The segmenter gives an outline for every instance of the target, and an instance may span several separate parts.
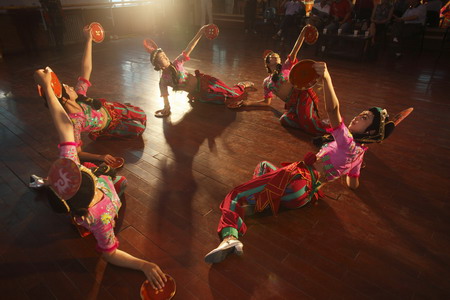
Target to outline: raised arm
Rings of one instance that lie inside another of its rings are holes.
[[[82,60],[81,65],[81,71],[80,75],[87,80],[90,80],[90,77],[92,69],[92,39],[91,32],[89,26],[85,26],[83,29],[83,33],[85,37],[86,41]]]
[[[48,106],[50,112],[60,140],[60,143],[69,142],[75,142],[74,134],[73,125],[69,117],[54,93],[51,87],[51,70],[48,66],[46,69],[40,69],[34,72],[34,78],[37,84],[41,86],[45,94],[47,100]]]
[[[326,96],[324,101],[329,120],[332,128],[339,126],[342,121],[342,118],[340,112],[339,105],[339,101],[336,95],[333,85],[331,77],[328,71],[326,63],[322,62],[316,62],[313,66],[318,75],[323,78],[326,84],[325,90],[328,92]]]
[[[302,30],[299,35],[289,55],[292,61],[293,60],[296,58],[296,57],[304,41],[305,37],[305,31],[308,26],[312,26],[310,25],[306,25]]]
[[[208,25],[203,25],[205,26],[202,26],[194,37],[187,46],[185,50],[184,51],[187,56],[190,56],[190,54],[193,50],[203,35],[203,33],[205,29]]]

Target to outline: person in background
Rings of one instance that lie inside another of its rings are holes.
[[[372,45],[374,45],[376,41],[376,36],[385,35],[386,33],[387,26],[390,22],[392,18],[394,10],[394,7],[391,0],[381,0],[381,2],[376,5],[372,13],[370,26],[369,29],[369,33],[372,39]]]
[[[244,21],[245,33],[247,33],[250,31],[254,33],[256,33],[255,27],[256,15],[258,0],[245,0],[244,15]]]
[[[275,39],[281,38],[282,40],[286,39],[290,28],[294,27],[297,16],[305,17],[305,6],[302,2],[295,0],[282,1],[282,7],[285,9],[285,13],[280,25],[278,32],[272,37]]]
[[[328,26],[324,27],[330,32],[335,32],[340,28],[344,34],[350,32],[352,25],[352,5],[349,0],[332,0],[331,6],[330,13],[332,20]]]
[[[321,0],[315,3],[314,2],[313,8],[312,8],[309,20],[309,24],[314,26],[319,29],[320,32],[329,22],[330,20],[330,10],[331,8],[329,4],[329,0]]]
[[[39,0],[44,13],[44,17],[47,25],[51,32],[55,42],[56,50],[62,50],[63,46],[64,46],[63,42],[65,30],[65,26],[63,10],[61,4],[60,0]]]
[[[404,40],[409,37],[419,34],[423,29],[426,19],[426,5],[422,5],[419,0],[408,0],[409,6],[408,8],[401,17],[394,16],[394,24],[392,28],[393,43],[395,54],[397,58],[401,57],[404,45]]]

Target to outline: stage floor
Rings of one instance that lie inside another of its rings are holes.
[[[297,130],[282,127],[277,120],[283,110],[282,100],[275,99],[271,108],[230,110],[221,105],[189,104],[185,93],[171,92],[172,115],[166,119],[155,118],[152,113],[162,106],[158,83],[160,74],[154,71],[142,46],[143,36],[134,36],[94,45],[91,96],[121,102],[129,102],[144,109],[148,116],[147,128],[141,141],[85,141],[85,150],[124,157],[127,163],[118,173],[127,177],[129,184],[116,228],[121,249],[156,263],[177,281],[176,299],[441,299],[450,299],[450,175],[450,104],[449,99],[450,73],[448,53],[438,57],[438,52],[408,53],[399,60],[385,54],[375,62],[359,62],[326,57],[345,121],[350,121],[354,115],[371,106],[387,107],[392,115],[408,107],[414,107],[414,111],[384,143],[371,146],[366,155],[358,191],[349,190],[338,181],[324,186],[326,198],[297,210],[283,210],[275,217],[268,213],[247,218],[248,233],[241,239],[244,245],[244,256],[230,255],[224,262],[212,266],[204,263],[203,256],[220,243],[216,231],[220,216],[219,203],[233,187],[251,178],[254,168],[259,161],[267,160],[277,164],[301,160],[307,151],[316,151],[309,136]],[[31,73],[37,68],[51,66],[64,82],[74,85],[79,74],[82,46],[77,44],[61,53],[45,52],[36,57],[21,55],[5,57],[0,63],[0,263],[0,294],[3,299],[139,299],[139,288],[144,279],[143,273],[106,264],[95,250],[94,237],[81,239],[66,217],[54,214],[46,203],[45,195],[28,188],[29,174],[45,175],[58,154],[56,133],[42,99],[37,94]],[[221,35],[214,41],[202,39],[185,65],[188,71],[198,70],[218,77],[230,85],[244,80],[254,81],[259,90],[250,97],[262,100],[261,84],[266,74],[261,55],[265,49],[281,50],[284,58],[290,49],[277,44],[268,36],[250,35],[230,30],[221,30]],[[155,37],[172,60],[186,47],[194,33]],[[314,46],[300,50],[299,58],[321,59],[314,56]]]

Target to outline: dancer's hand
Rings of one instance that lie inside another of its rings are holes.
[[[312,25],[308,24],[306,24],[303,28],[300,34],[303,38],[305,37],[307,28],[310,27],[312,27]]]
[[[200,29],[199,31],[203,33],[206,29],[208,26],[212,25],[212,22],[211,24],[203,25]]]
[[[329,77],[330,76],[328,71],[327,66],[325,62],[317,62],[313,64],[313,68],[320,77],[325,79]]]
[[[101,160],[105,162],[107,164],[111,164],[115,163],[116,159],[111,155],[110,154],[106,154],[101,156]]]
[[[90,25],[86,25],[83,29],[83,34],[88,42],[91,41],[92,41],[92,37]]]
[[[150,262],[146,262],[142,268],[142,270],[145,274],[148,280],[154,289],[161,289],[165,286],[165,282],[167,282],[167,279],[165,275],[161,270],[158,265],[155,264]]]
[[[36,70],[33,76],[36,83],[44,87],[48,85],[50,85],[52,79],[51,74],[52,71],[49,66],[44,69],[40,69]]]
[[[163,109],[159,110],[154,113],[155,117],[166,117],[170,115],[171,114],[170,105],[169,107],[165,106]]]

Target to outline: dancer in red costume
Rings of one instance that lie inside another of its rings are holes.
[[[244,101],[244,106],[266,106],[270,105],[274,95],[278,97],[285,102],[285,113],[279,118],[282,125],[301,129],[306,132],[313,135],[322,135],[326,133],[326,129],[328,125],[323,123],[318,114],[318,105],[319,99],[313,89],[301,90],[295,88],[289,81],[289,75],[292,68],[298,61],[296,57],[304,41],[308,25],[302,30],[292,50],[282,65],[280,55],[272,51],[266,51],[264,58],[265,66],[270,75],[263,81],[264,91],[264,100],[256,101],[248,100]]]
[[[165,117],[171,114],[168,89],[169,85],[174,90],[179,90],[188,92],[188,98],[192,101],[198,101],[207,103],[224,104],[231,108],[239,107],[247,97],[247,90],[252,90],[254,83],[247,81],[241,82],[231,87],[227,86],[224,82],[210,75],[203,74],[196,70],[195,75],[188,72],[184,69],[184,63],[190,59],[190,54],[193,50],[209,25],[205,25],[199,29],[197,33],[187,46],[185,50],[171,63],[162,49],[157,47],[153,41],[145,44],[148,52],[150,52],[150,58],[151,62],[157,71],[162,71],[161,79],[159,83],[161,94],[164,100],[164,108],[155,112],[155,116],[160,117]]]
[[[69,214],[75,223],[89,231],[93,234],[97,242],[97,250],[101,252],[104,259],[108,262],[115,265],[143,271],[154,289],[161,289],[167,280],[158,265],[135,257],[119,249],[119,242],[114,233],[115,218],[121,206],[121,202],[118,193],[123,192],[124,184],[121,191],[116,191],[116,187],[109,176],[96,176],[87,168],[81,165],[77,153],[73,124],[51,87],[51,68],[37,70],[34,75],[36,83],[41,86],[47,100],[47,104],[60,140],[58,147],[60,151],[60,158],[57,165],[56,172],[50,172],[49,181],[48,196],[52,209],[56,212]],[[52,181],[52,175],[57,174],[56,179]]]
[[[326,110],[332,127],[327,130],[333,137],[323,146],[317,154],[308,153],[303,161],[286,164],[282,168],[277,168],[269,162],[261,162],[256,168],[253,179],[235,188],[225,197],[220,206],[222,214],[217,231],[222,241],[217,248],[208,253],[205,257],[206,263],[218,263],[225,259],[229,253],[243,254],[243,245],[238,238],[246,233],[247,228],[243,220],[245,214],[244,207],[253,207],[255,212],[260,212],[269,206],[275,214],[281,205],[288,208],[300,208],[312,200],[320,197],[319,189],[324,184],[344,176],[349,188],[356,189],[359,185],[360,170],[367,143],[380,142],[389,136],[395,127],[394,123],[389,120],[387,110],[375,107],[361,113],[352,120],[348,127],[344,124],[340,112],[339,102],[334,90],[331,77],[324,62],[319,62],[312,65],[319,76],[325,79],[328,96],[325,101]]]

